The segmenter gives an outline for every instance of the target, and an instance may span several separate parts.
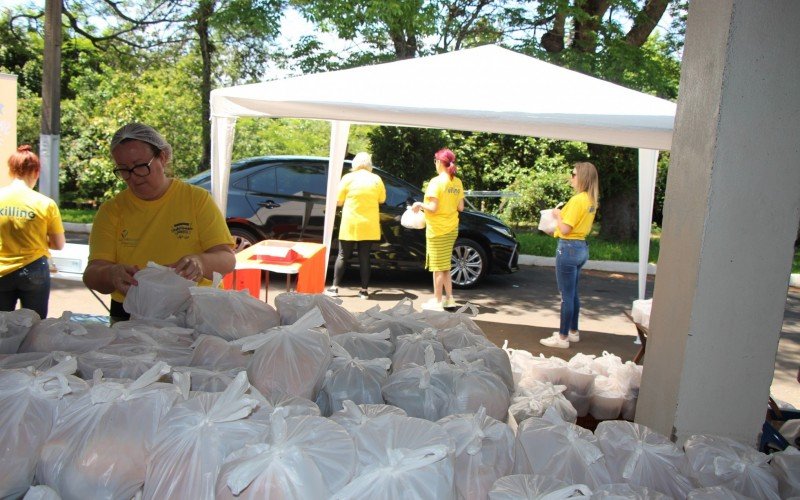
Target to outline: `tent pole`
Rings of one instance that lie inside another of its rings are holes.
[[[649,253],[656,178],[657,174],[657,163],[659,151],[647,149],[639,149],[639,236],[638,242],[639,254],[638,281],[638,299],[645,299]]]
[[[349,133],[350,123],[345,121],[331,121],[331,129],[329,153],[329,160],[326,197],[326,203],[323,238],[323,244],[325,247],[325,273],[327,276],[327,263],[329,258],[333,233],[333,228],[337,207],[337,202],[338,184],[341,177],[344,159],[346,152]]]
[[[211,188],[212,196],[222,213],[223,218],[226,214],[228,189],[232,154],[232,150],[236,121],[236,117],[220,117],[212,116],[211,121]]]

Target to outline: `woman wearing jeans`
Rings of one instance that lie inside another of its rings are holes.
[[[560,327],[551,337],[540,339],[540,343],[548,347],[561,348],[568,348],[571,342],[578,342],[580,338],[578,327],[580,304],[578,289],[580,271],[588,259],[588,246],[585,239],[591,230],[598,205],[598,176],[595,166],[587,161],[574,164],[570,183],[576,193],[562,209],[554,209],[553,214],[557,222],[553,236],[558,238],[556,257],[556,273],[558,286],[561,296]]]
[[[8,159],[9,171],[12,178],[11,184],[0,189],[0,311],[11,311],[15,309],[18,299],[22,307],[35,311],[42,318],[47,318],[50,289],[49,249],[62,249],[65,244],[64,230],[59,210],[55,202],[46,196],[33,190],[40,175],[40,161],[29,145],[23,145]]]

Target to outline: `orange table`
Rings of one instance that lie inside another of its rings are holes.
[[[293,242],[281,240],[265,240],[243,250],[236,255],[237,262],[234,272],[225,277],[225,288],[243,289],[247,288],[253,296],[259,297],[261,285],[265,287],[265,301],[268,287],[269,271],[287,275],[287,291],[291,290],[291,275],[297,275],[296,291],[302,293],[320,293],[324,290],[325,268],[325,246],[321,244],[304,242]],[[291,250],[293,258],[285,261],[269,257],[274,249]],[[237,271],[250,271],[258,274],[239,273]]]

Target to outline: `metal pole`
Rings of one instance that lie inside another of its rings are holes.
[[[59,199],[59,187],[58,183],[60,130],[60,111],[61,53],[62,5],[61,0],[45,0],[45,43],[43,65],[42,92],[42,115],[40,141],[40,160],[42,166],[39,183],[39,191],[53,199],[58,203]]]

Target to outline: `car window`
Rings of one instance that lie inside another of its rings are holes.
[[[327,178],[324,167],[320,165],[306,163],[289,165],[287,164],[277,166],[274,170],[276,178],[277,192],[282,195],[291,196],[299,196],[303,194],[314,194],[324,196],[326,195]]]
[[[266,193],[276,193],[276,169],[270,166],[268,166],[242,180],[246,182],[243,186],[236,182],[235,186],[255,191]]]
[[[386,206],[403,207],[409,203],[408,200],[410,199],[419,201],[421,197],[419,192],[410,188],[408,184],[393,177],[386,175],[381,175],[386,191]]]

